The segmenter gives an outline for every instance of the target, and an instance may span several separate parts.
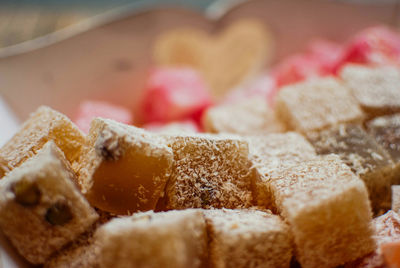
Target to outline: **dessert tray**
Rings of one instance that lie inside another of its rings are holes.
[[[333,1],[300,0],[254,1],[216,1],[203,14],[170,2],[150,1],[117,9],[43,37],[0,50],[0,119],[8,130],[0,134],[0,267],[30,267],[34,264],[49,267],[334,267],[400,267],[400,135],[400,34],[396,31],[400,18],[396,1],[361,3]]]

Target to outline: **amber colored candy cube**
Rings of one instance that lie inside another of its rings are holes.
[[[172,149],[174,154],[174,162],[170,179],[167,185],[166,192],[166,209],[201,208],[239,208],[252,206],[253,199],[252,197],[251,186],[257,175],[256,171],[252,167],[248,153],[248,143],[240,137],[228,136],[193,134],[194,135],[171,136],[167,137],[167,141]]]
[[[280,120],[286,124],[289,130],[295,130],[303,133],[323,129],[340,123],[351,122],[358,122],[363,120],[363,114],[358,104],[351,94],[348,88],[343,85],[339,80],[331,77],[324,78],[312,79],[282,88],[279,93],[275,104],[277,116]]]
[[[7,174],[0,182],[0,227],[21,255],[34,264],[42,264],[54,253],[86,231],[90,229],[92,225],[97,219],[98,215],[81,194],[75,183],[75,175],[63,154],[51,140],[34,156]]]
[[[316,152],[312,145],[300,134],[293,132],[288,132],[286,133],[279,133],[255,136],[248,137],[250,157],[259,174],[255,183],[253,191],[256,199],[257,205],[275,210],[274,205],[271,199],[270,184],[271,179],[278,175],[284,169],[293,165],[299,164],[306,160],[316,157]]]
[[[24,123],[20,129],[0,150],[0,158],[3,158],[10,170],[20,165],[20,164],[40,150],[46,142],[52,140],[63,152],[66,158],[71,164],[75,171],[77,164],[78,164],[85,138],[82,132],[64,115],[46,106],[40,106],[35,112],[31,114],[28,120],[24,122]]]
[[[395,112],[400,112],[400,71],[398,68],[385,66],[386,67],[370,67],[359,65],[347,65],[340,71],[340,76],[346,85],[350,88],[352,93],[359,103],[360,105],[367,115],[370,118],[382,115],[391,114]]]
[[[154,210],[158,199],[164,195],[164,188],[168,178],[173,159],[172,150],[162,143],[159,137],[136,127],[125,125],[112,120],[98,118],[93,121],[88,137],[88,143],[82,159],[79,175],[79,182],[84,193],[92,205],[105,211],[117,214],[129,214],[138,211]]]
[[[352,124],[343,124],[336,127],[319,132],[309,133],[308,138],[315,148],[318,154],[328,154],[335,153],[351,168],[353,172],[361,178],[365,183],[367,187],[374,211],[379,214],[380,209],[386,210],[390,208],[391,201],[390,200],[390,187],[393,183],[395,179],[394,170],[395,166],[388,152],[381,147],[371,136],[367,134],[361,126]]]
[[[204,210],[209,236],[209,254],[212,267],[218,268],[229,267],[245,268],[246,267],[290,267],[290,262],[292,257],[293,249],[292,239],[289,228],[280,217],[267,212],[247,209],[237,209],[233,210],[227,209]]]
[[[264,134],[284,131],[284,125],[277,119],[273,110],[269,108],[266,100],[251,98],[243,101],[216,106],[208,109],[203,117],[203,124],[206,131],[214,133],[231,133],[245,135]]]
[[[372,216],[371,209],[366,188],[362,181],[335,155],[328,155],[309,160],[286,169],[271,181],[271,188],[277,208],[282,216],[289,225],[294,238],[296,258],[303,267],[335,267],[360,257],[374,250],[375,246],[371,224]]]
[[[200,210],[187,209],[187,210],[162,212],[158,213],[150,212],[133,214],[131,217],[123,217],[112,220],[99,228],[96,232],[94,237],[99,246],[99,267],[122,267],[153,268],[164,267],[166,268],[207,267],[207,236],[205,220]]]

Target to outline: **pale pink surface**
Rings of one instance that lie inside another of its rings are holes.
[[[212,99],[204,81],[197,71],[189,68],[157,68],[152,71],[149,77],[142,102],[141,109],[142,116],[145,123],[156,122],[160,122],[164,123],[178,120],[191,119],[198,121],[204,109],[212,104]]]
[[[74,120],[73,120],[77,125],[83,132],[88,133],[90,128],[90,124],[93,119],[97,117],[101,117],[114,120],[122,123],[129,124],[133,124],[133,116],[130,110],[123,107],[104,102],[87,100],[81,103],[76,113]]]
[[[400,34],[386,26],[377,26],[375,27],[368,28],[355,35],[345,47],[345,51],[342,58],[338,64],[338,68],[349,62],[364,64],[373,64],[382,65],[393,64],[398,65],[400,62]]]
[[[334,74],[338,62],[342,57],[343,51],[341,46],[335,43],[325,40],[319,39],[310,42],[307,49],[304,53],[293,55],[285,59],[272,70],[272,75],[276,81],[278,87],[302,81],[309,78]]]

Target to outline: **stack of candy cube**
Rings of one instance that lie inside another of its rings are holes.
[[[0,149],[0,228],[21,256],[32,264],[47,267],[335,267],[400,267],[400,69],[396,60],[400,53],[400,46],[382,52],[379,46],[358,47],[359,42],[367,40],[371,32],[383,40],[394,33],[382,28],[374,28],[360,34],[345,48],[319,42],[306,57],[297,57],[294,66],[288,61],[271,72],[278,87],[271,107],[270,100],[252,95],[215,105],[195,72],[185,69],[179,74],[179,69],[155,71],[142,107],[146,114],[141,128],[127,124],[133,120],[122,110],[114,114],[110,105],[102,113],[122,122],[99,117],[92,120],[86,135],[66,116],[46,106],[39,107],[22,126],[18,133]],[[306,70],[297,71],[299,59],[314,61]],[[97,114],[89,111],[80,116],[87,118]],[[321,46],[336,53],[322,53]],[[399,45],[388,37],[388,45]],[[182,122],[194,126],[185,129]],[[185,85],[176,91],[174,85]],[[209,133],[196,133],[200,128]]]

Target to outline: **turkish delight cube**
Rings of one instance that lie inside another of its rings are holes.
[[[301,163],[306,160],[316,157],[316,152],[312,145],[301,135],[295,132],[288,132],[286,133],[277,133],[265,135],[251,136],[248,137],[250,157],[259,174],[255,182],[253,190],[257,205],[275,210],[271,197],[272,197],[269,186],[270,186],[270,180],[279,174],[284,168]]]
[[[167,267],[176,268],[183,267],[206,267],[208,254],[207,249],[207,236],[205,220],[200,210],[188,209],[190,210],[172,211],[156,213],[152,212],[138,213],[130,217],[116,218],[102,226],[97,230],[94,237],[99,246],[99,267],[146,267],[150,268]]]
[[[378,213],[380,209],[386,210],[390,208],[391,202],[391,192],[390,188],[395,179],[394,170],[395,166],[389,154],[369,135],[364,130],[361,126],[352,124],[341,124],[339,126],[319,132],[308,133],[308,137],[310,141],[314,146],[318,154],[326,154],[335,153],[351,168],[353,172],[361,178],[365,183],[367,187],[374,211]]]
[[[257,174],[249,159],[248,150],[248,143],[240,137],[197,134],[190,135],[170,136],[166,137],[167,141],[174,152],[174,161],[170,178],[166,188],[166,209],[205,208],[235,208],[248,207],[252,206],[253,202],[251,187]]]
[[[87,230],[91,228],[92,224],[98,219],[98,215],[81,194],[75,183],[74,173],[62,153],[51,140],[34,156],[7,174],[0,182],[0,227],[21,255],[34,264],[42,264],[55,252]]]
[[[295,130],[303,133],[318,130],[346,122],[359,122],[363,120],[363,114],[358,104],[351,94],[348,88],[343,85],[339,80],[331,77],[312,79],[282,88],[277,97],[276,104],[276,110],[278,118],[287,125],[289,130]]]
[[[292,256],[292,248],[293,250],[292,238],[288,227],[279,216],[263,211],[248,209],[215,209],[203,211],[206,219],[209,237],[209,252],[211,265],[216,268],[229,267],[289,267]]]
[[[79,182],[84,193],[92,205],[105,211],[117,214],[129,214],[134,212],[151,210],[155,209],[158,199],[164,195],[164,189],[170,173],[173,157],[171,149],[167,147],[159,137],[136,127],[125,125],[112,120],[98,118],[93,121],[88,137],[88,142],[83,156],[79,173]]]
[[[251,98],[243,101],[215,106],[208,109],[203,117],[203,124],[206,131],[214,133],[232,133],[244,135],[264,134],[274,132],[284,132],[284,125],[278,121],[273,110],[269,108],[266,100],[262,99]]]
[[[40,150],[47,141],[52,140],[63,152],[67,160],[71,163],[73,168],[77,167],[85,139],[83,133],[64,115],[46,106],[40,106],[22,126],[20,130],[0,149],[0,158],[3,158],[10,170],[16,167]]]
[[[371,209],[366,188],[362,181],[335,155],[328,155],[306,161],[286,169],[277,177],[271,181],[271,188],[278,210],[289,225],[294,238],[296,258],[303,267],[335,267],[360,257],[374,250],[375,244],[372,237],[373,231],[371,224],[372,216]]]
[[[400,112],[400,70],[394,67],[370,67],[359,65],[347,65],[340,71],[340,76],[346,85],[350,88],[352,93],[369,118],[375,117],[380,115],[391,114],[395,112]]]

